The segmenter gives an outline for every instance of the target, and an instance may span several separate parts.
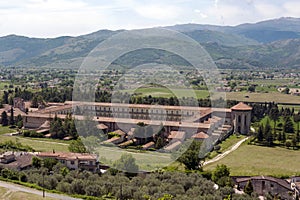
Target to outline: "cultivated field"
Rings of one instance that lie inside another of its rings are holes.
[[[300,104],[300,97],[298,96],[289,95],[280,93],[276,91],[271,91],[267,93],[262,92],[260,93],[238,92],[227,92],[226,95],[226,99],[230,100],[234,100],[248,102],[272,102],[281,103]],[[168,98],[172,96],[176,96],[177,98],[188,97],[192,97],[197,96],[197,98],[201,98],[203,99],[208,97],[209,95],[209,91],[207,90],[192,90],[195,92],[191,92],[191,90],[183,89],[174,89],[170,90],[167,88],[154,87],[150,87],[148,88],[138,88],[138,89],[134,91],[130,90],[122,90],[122,92],[126,92],[131,94],[134,93],[138,95],[139,96],[148,96],[150,95],[154,97],[163,97]]]
[[[188,97],[193,97],[197,96],[197,98],[206,98],[209,96],[209,92],[206,90],[197,90],[179,89],[175,89],[169,88],[171,89],[160,87],[150,87],[146,88],[139,88],[134,91],[132,90],[122,90],[122,92],[126,92],[131,94],[134,93],[138,95],[139,96],[148,96],[150,95],[154,97],[163,97],[167,98],[176,96],[177,98]]]
[[[298,96],[289,95],[280,93],[278,92],[262,93],[258,93],[240,92],[229,92],[231,93],[226,93],[226,98],[230,100],[234,100],[248,102],[271,102],[282,103],[299,104],[300,102],[300,97]]]

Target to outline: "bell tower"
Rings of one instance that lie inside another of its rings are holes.
[[[251,120],[251,115],[252,107],[249,106],[242,102],[239,103],[231,108],[231,116],[234,128],[234,132],[236,132],[244,135],[248,134],[250,130]]]

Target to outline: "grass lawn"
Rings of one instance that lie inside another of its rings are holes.
[[[48,197],[42,198],[42,196],[41,195],[31,194],[23,192],[17,191],[9,191],[8,189],[0,187],[0,199],[7,200],[20,200],[18,199],[27,200],[38,200],[42,199],[49,200],[56,200],[53,198]]]
[[[0,125],[0,135],[8,133],[12,133],[17,131],[13,129],[11,129],[7,126],[4,126]]]
[[[210,153],[209,158],[213,158],[219,154],[223,153],[227,150],[228,150],[234,145],[245,138],[246,137],[242,135],[236,136],[238,135],[234,134],[232,135],[220,144],[219,144],[221,148],[218,152],[214,151]]]
[[[57,140],[53,139],[43,138],[26,138],[18,136],[4,136],[3,134],[15,132],[17,131],[13,129],[10,129],[7,125],[6,127],[0,126],[0,142],[2,142],[11,141],[16,142],[17,139],[21,144],[30,146],[37,151],[53,151],[53,149],[57,152],[61,151],[64,152],[68,152],[68,144],[71,142],[69,141]]]
[[[296,96],[284,94],[278,92],[260,93],[239,92],[238,92],[228,92],[230,93],[226,93],[226,98],[230,100],[234,100],[248,102],[273,102],[273,101],[277,103],[292,103],[299,104],[300,102],[300,96]],[[245,97],[248,96],[248,98]]]
[[[122,154],[127,153],[131,154],[136,160],[136,164],[138,165],[140,170],[149,170],[149,171],[168,166],[169,164],[173,163],[172,158],[171,160],[170,154],[165,153],[151,152],[150,151],[140,152],[136,150],[126,149],[116,148],[110,147],[100,146],[98,150],[99,154],[100,160],[106,164],[111,164],[116,160],[120,158]]]
[[[212,170],[219,164],[224,164],[228,166],[231,171],[231,175],[236,176],[253,176],[260,175],[281,176],[285,176],[300,175],[300,170],[299,166],[300,160],[300,151],[283,148],[276,148],[264,147],[253,145],[248,145],[244,143],[239,148],[222,159],[214,163],[208,165],[204,167],[204,170]]]
[[[6,136],[0,135],[0,142],[11,141],[16,142],[17,139],[21,144],[30,146],[37,151],[53,151],[53,149],[57,152],[68,152],[68,144],[63,142],[64,141],[59,141],[51,139],[37,139],[27,138],[12,136]]]

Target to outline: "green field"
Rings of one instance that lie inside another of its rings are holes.
[[[12,133],[17,131],[13,129],[11,129],[7,126],[4,126],[0,125],[0,135],[7,133]]]
[[[141,152],[137,150],[125,149],[101,146],[98,150],[99,154],[100,160],[106,164],[111,164],[116,160],[120,158],[122,154],[127,153],[132,155],[136,160],[137,165],[138,165],[140,170],[149,170],[149,171],[167,166],[173,162],[170,156],[170,155],[171,154],[146,151]]]
[[[138,95],[139,96],[148,96],[150,95],[154,97],[163,97],[168,98],[174,96],[178,97],[176,98],[189,97],[194,97],[196,96],[198,98],[206,98],[209,96],[209,92],[206,90],[192,90],[184,89],[170,89],[162,87],[148,87],[146,88],[139,88],[134,91],[132,90],[122,90],[122,92],[126,92],[131,94],[134,93]]]
[[[204,167],[204,170],[212,170],[219,164],[224,164],[228,166],[231,171],[231,175],[236,176],[257,176],[255,175],[285,176],[300,175],[300,170],[299,166],[300,160],[300,151],[293,150],[284,148],[277,148],[263,147],[254,145],[250,145],[243,143],[239,148],[222,159],[214,163],[208,165]]]
[[[245,138],[246,137],[242,135],[238,136],[235,134],[232,135],[220,144],[219,144],[221,148],[218,152],[214,151],[209,154],[209,158],[213,158],[219,154],[223,153],[227,150],[228,150],[234,145]]]
[[[19,136],[7,136],[3,134],[9,133],[16,132],[16,130],[6,127],[0,126],[0,142],[12,141],[14,142],[18,141],[19,142],[23,145],[28,145],[30,146],[37,151],[53,151],[53,149],[58,152],[59,151],[68,152],[68,145],[70,142],[71,141],[66,141],[58,140],[43,138],[26,138]]]
[[[34,149],[36,151],[51,151],[51,153],[54,149],[57,152],[68,152],[68,144],[61,143],[60,141],[48,139],[48,141],[46,141],[43,139],[39,140],[39,139],[26,138],[17,136],[6,136],[0,135],[0,142],[11,141],[16,142],[16,141],[20,142],[23,145],[28,145]]]

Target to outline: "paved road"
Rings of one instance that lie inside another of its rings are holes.
[[[9,189],[11,191],[19,191],[34,194],[39,195],[41,196],[41,200],[43,199],[42,196],[42,191],[37,190],[35,189],[29,188],[15,184],[7,182],[0,181],[0,187],[3,187]],[[46,191],[45,196],[48,197],[49,197],[61,200],[79,200],[79,199],[71,197],[70,197],[63,195],[52,193],[47,193]]]
[[[246,141],[249,137],[248,137],[246,138],[245,138],[242,140],[238,142],[233,146],[232,147],[231,149],[224,152],[225,153],[220,154],[214,158],[203,163],[203,166],[209,164],[213,163],[214,162],[218,161],[223,158],[230,153],[237,149],[242,143]]]

